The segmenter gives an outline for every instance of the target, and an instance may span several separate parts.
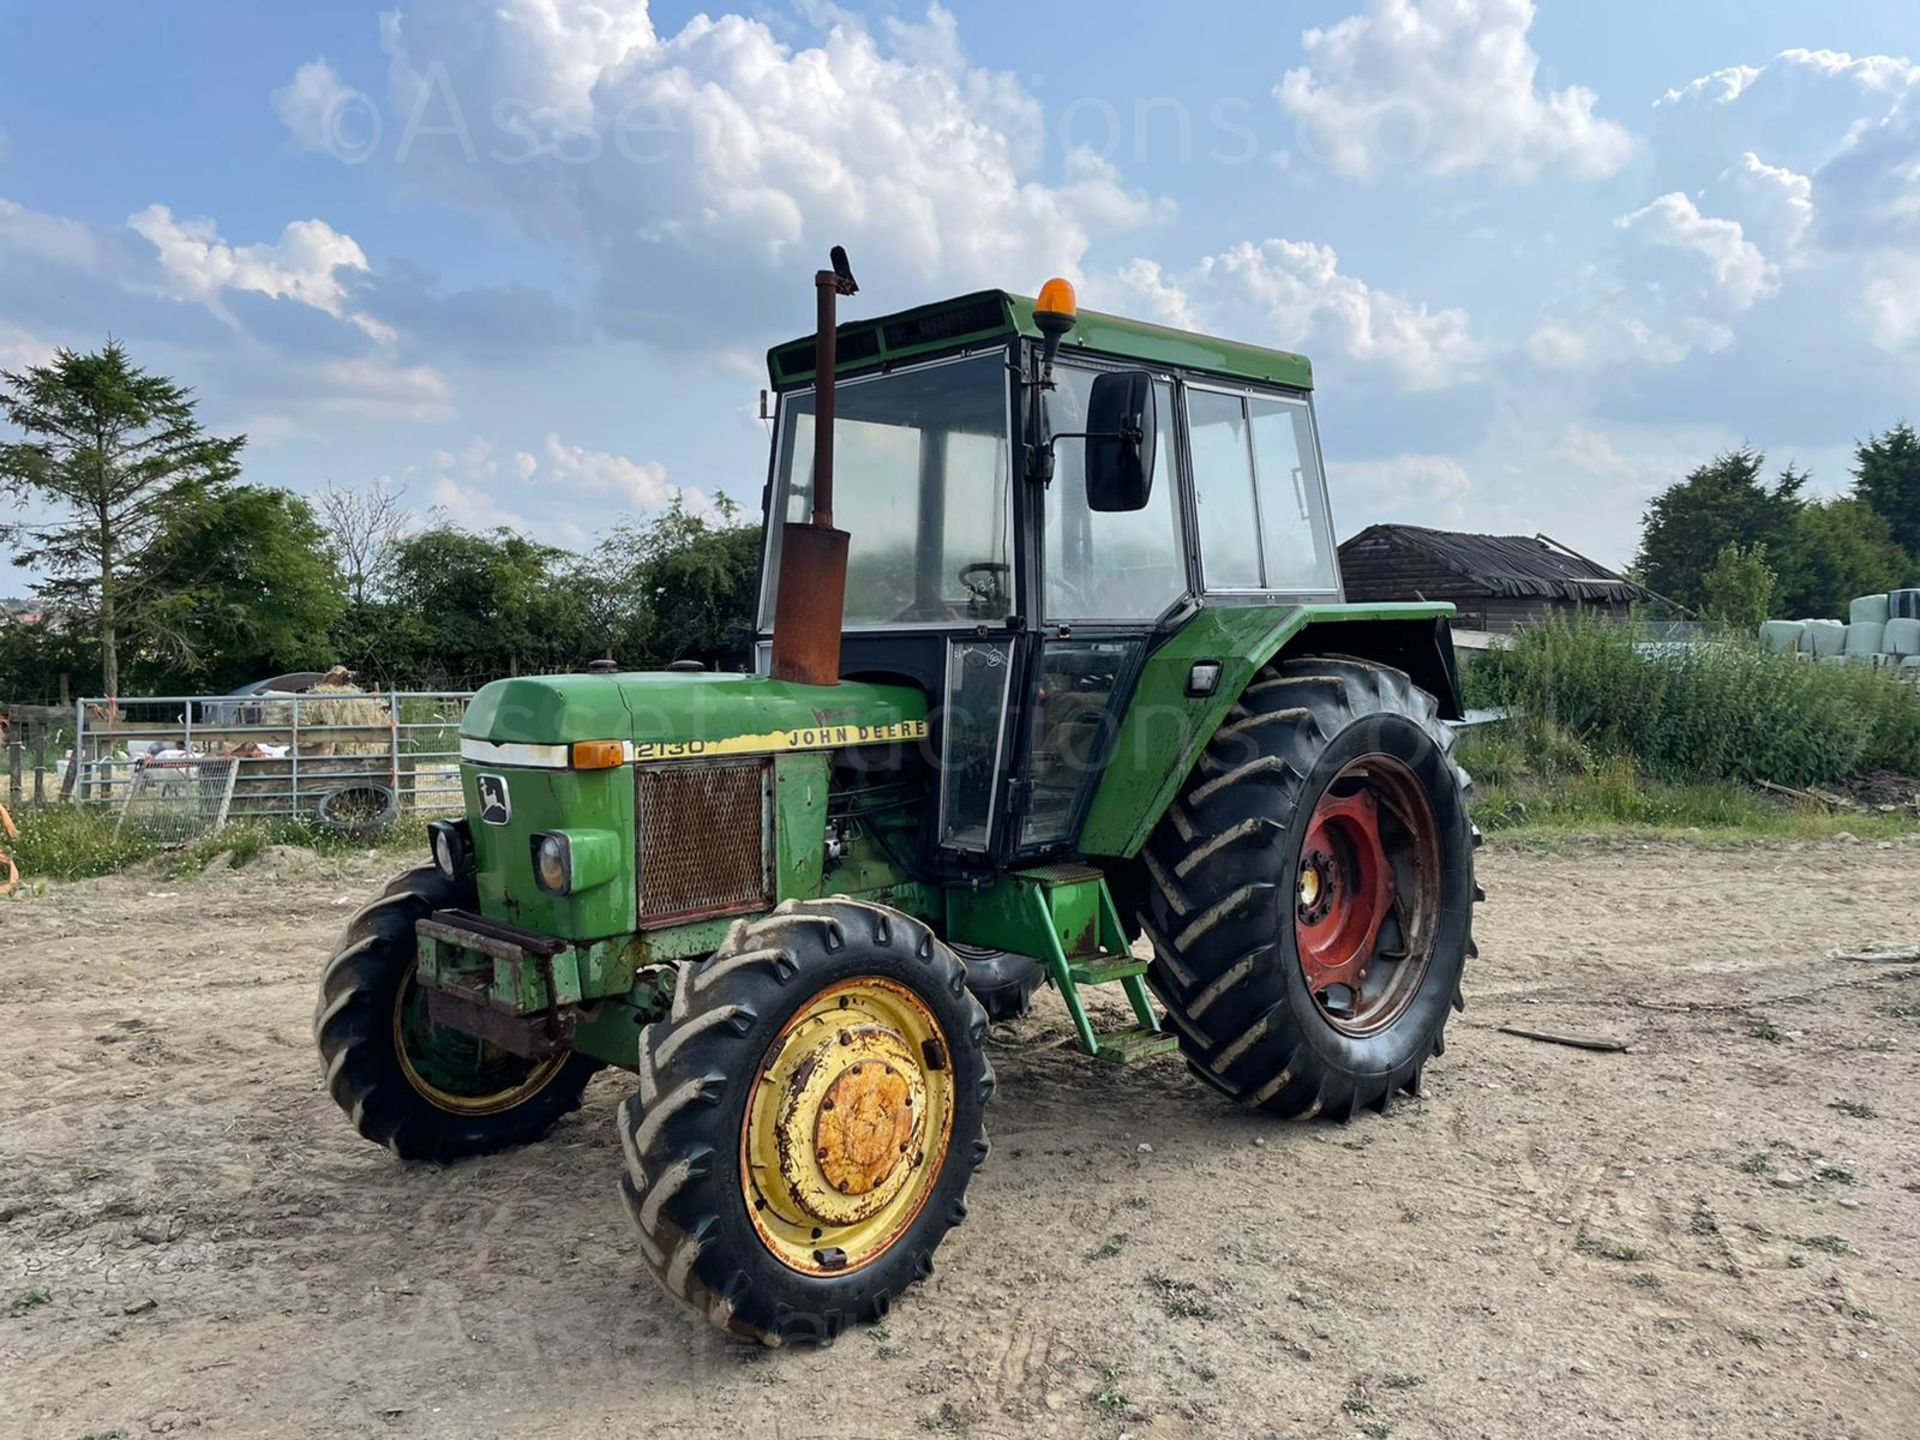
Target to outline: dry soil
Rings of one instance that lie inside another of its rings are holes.
[[[1424,1097],[1348,1124],[1281,1125],[1234,1111],[1170,1059],[1116,1072],[1075,1057],[1055,998],[995,1037],[994,1151],[935,1275],[880,1326],[824,1350],[767,1352],[728,1341],[682,1314],[645,1279],[614,1188],[621,1072],[598,1078],[583,1109],[540,1146],[442,1169],[405,1165],[358,1140],[323,1092],[309,1037],[314,981],[336,929],[389,862],[272,856],[258,867],[183,881],[129,875],[59,888],[0,912],[0,1435],[45,1438],[180,1433],[299,1436],[973,1436],[1916,1437],[1920,1414],[1920,965],[1837,959],[1835,949],[1920,938],[1920,843],[1768,846],[1726,851],[1618,842],[1556,854],[1489,848],[1480,959]],[[1580,1051],[1500,1033],[1501,1024],[1620,1039],[1626,1053]]]

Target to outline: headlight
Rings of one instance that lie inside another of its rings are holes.
[[[532,841],[533,865],[536,882],[540,889],[550,894],[565,895],[571,892],[573,871],[571,845],[567,835],[555,833],[533,836]]]
[[[429,826],[430,848],[435,865],[446,878],[458,880],[471,869],[471,838],[465,821],[436,821]]]

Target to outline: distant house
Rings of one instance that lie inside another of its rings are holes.
[[[1445,600],[1458,606],[1457,628],[1506,634],[1538,619],[1584,611],[1623,620],[1635,602],[1658,602],[1650,591],[1545,537],[1499,536],[1443,531],[1408,525],[1375,525],[1355,535],[1338,548],[1347,601]]]

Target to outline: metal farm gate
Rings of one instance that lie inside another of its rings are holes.
[[[73,706],[74,742],[60,778],[60,794],[76,803],[124,814],[136,791],[149,795],[159,787],[135,782],[147,771],[197,774],[215,761],[231,762],[231,795],[225,807],[225,820],[302,820],[348,831],[372,833],[402,815],[457,814],[463,807],[459,776],[459,726],[472,692],[388,690],[346,693],[123,697],[113,704],[101,698],[83,698]]]

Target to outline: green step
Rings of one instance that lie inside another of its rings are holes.
[[[1175,1050],[1177,1046],[1177,1039],[1168,1032],[1137,1026],[1126,1030],[1099,1034],[1097,1040],[1096,1058],[1109,1063],[1122,1064],[1152,1057]]]
[[[1145,974],[1148,968],[1148,962],[1129,955],[1118,955],[1069,960],[1069,973],[1076,984],[1085,985],[1110,983]]]

